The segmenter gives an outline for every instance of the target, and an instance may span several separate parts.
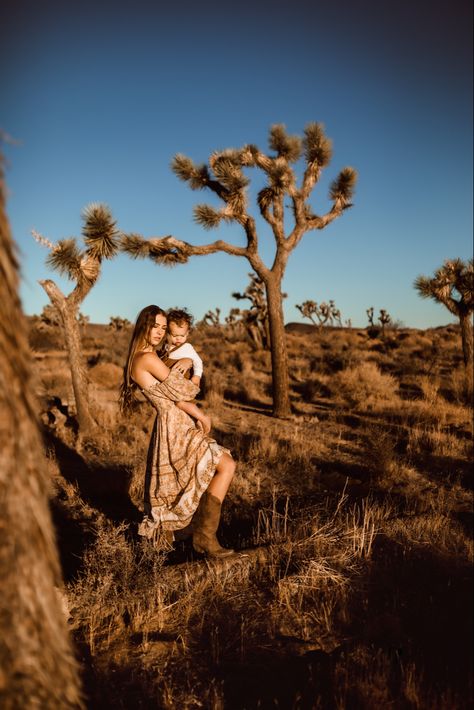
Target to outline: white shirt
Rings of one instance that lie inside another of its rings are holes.
[[[190,358],[193,363],[193,375],[201,377],[203,373],[203,362],[191,343],[186,342],[169,352],[171,347],[168,343],[165,347],[166,352],[168,357],[174,360],[178,360],[184,358]]]

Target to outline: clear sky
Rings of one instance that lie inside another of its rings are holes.
[[[319,302],[332,299],[353,325],[366,326],[366,308],[384,309],[408,326],[426,328],[453,320],[444,307],[421,299],[411,285],[418,274],[429,275],[447,258],[472,256],[472,13],[470,0],[242,0],[236,4],[196,0],[114,2],[17,0],[2,11],[0,50],[2,80],[0,127],[20,142],[7,147],[9,196],[8,209],[13,233],[21,251],[23,304],[27,314],[40,313],[48,298],[36,280],[53,277],[68,292],[71,286],[45,267],[46,250],[33,241],[29,231],[34,228],[54,241],[81,233],[81,209],[90,202],[107,202],[121,229],[155,237],[171,234],[193,243],[205,243],[221,237],[243,245],[243,236],[236,227],[207,233],[193,222],[192,205],[213,199],[179,181],[169,167],[173,155],[180,151],[203,163],[213,150],[253,143],[266,150],[269,125],[283,122],[290,133],[300,133],[309,121],[323,122],[334,145],[333,159],[310,200],[318,213],[328,208],[327,186],[343,166],[354,166],[360,175],[353,208],[323,231],[308,233],[290,258],[284,282],[286,321],[302,320],[294,304],[310,299]],[[95,322],[107,322],[112,314],[133,319],[142,306],[187,306],[197,318],[219,305],[224,315],[237,304],[230,293],[246,288],[250,266],[244,259],[223,255],[192,258],[188,264],[171,269],[122,256],[104,264],[102,276],[80,309]],[[272,237],[262,228],[262,253],[271,258]]]

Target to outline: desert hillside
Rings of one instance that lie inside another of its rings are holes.
[[[286,334],[289,355],[292,415],[286,420],[272,418],[270,356],[225,327],[198,326],[190,338],[206,364],[200,404],[213,418],[212,436],[231,450],[239,465],[224,508],[221,541],[243,553],[223,562],[202,561],[192,550],[189,539],[177,540],[172,549],[142,541],[136,533],[141,514],[146,452],[154,413],[145,400],[138,402],[132,415],[123,419],[116,402],[131,329],[113,330],[106,325],[84,324],[82,332],[95,418],[100,424],[97,434],[79,444],[67,356],[59,330],[30,317],[30,342],[52,481],[51,502],[65,580],[64,601],[83,672],[88,708],[468,708],[472,698],[472,408],[466,403],[460,334],[457,325],[423,331],[393,327],[382,337],[369,337],[367,330],[288,324]]]

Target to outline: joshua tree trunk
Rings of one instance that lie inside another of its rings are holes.
[[[468,312],[459,315],[461,331],[463,354],[464,363],[466,371],[466,386],[468,395],[472,395],[473,389],[473,369],[474,365],[473,348],[473,337],[472,314]]]
[[[45,280],[40,283],[48,295],[52,303],[57,309],[59,313],[66,343],[71,374],[79,428],[82,435],[87,435],[97,426],[90,411],[88,388],[88,380],[83,360],[79,324],[77,320],[79,304],[69,297],[65,297],[53,281]]]
[[[60,570],[48,502],[49,483],[38,424],[36,419],[37,405],[33,396],[34,388],[30,375],[31,359],[26,336],[27,329],[17,294],[18,284],[18,267],[3,202],[4,190],[0,164],[0,454],[0,667],[0,706],[5,710],[44,708],[77,709],[82,707],[77,670],[63,613],[55,585],[60,584]]]
[[[272,273],[265,277],[266,292],[268,308],[268,315],[270,335],[272,370],[273,407],[274,417],[288,417],[291,412],[289,393],[288,361],[283,311],[283,299],[280,285],[281,277]]]

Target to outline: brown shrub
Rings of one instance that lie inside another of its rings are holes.
[[[99,363],[89,370],[89,376],[91,381],[105,388],[110,389],[116,388],[120,383],[122,379],[122,368],[110,362],[108,363]]]
[[[371,409],[389,403],[396,403],[398,399],[398,384],[394,377],[383,373],[374,362],[364,362],[353,367],[346,368],[334,376],[331,383],[331,388],[334,394],[339,396],[351,405],[363,409]]]

